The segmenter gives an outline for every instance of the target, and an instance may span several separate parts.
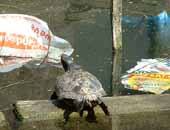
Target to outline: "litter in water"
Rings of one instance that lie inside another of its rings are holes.
[[[125,87],[125,88],[142,91],[147,92],[155,93],[156,94],[160,94],[170,89],[170,59],[164,58],[158,58],[154,59],[142,59],[141,61],[137,62],[137,65],[126,72],[128,73],[121,77],[121,82]],[[168,49],[169,47],[169,40],[170,20],[170,15],[165,11],[164,11],[162,12],[156,16],[153,16],[147,17],[147,20],[149,24],[148,29],[150,29],[154,27],[154,31],[156,32],[154,38],[156,42],[155,44],[154,42],[154,46],[155,48],[159,42],[160,47]],[[131,25],[137,25],[137,23],[140,19],[131,19],[128,17],[125,19],[127,23],[129,19],[137,22],[133,22]],[[167,53],[166,53],[167,55],[169,54]]]
[[[0,72],[7,72],[20,67],[24,64],[28,63],[30,61],[39,61],[40,64],[46,57],[46,62],[57,63],[61,62],[60,61],[60,57],[63,53],[69,55],[71,55],[73,51],[71,44],[67,41],[59,37],[53,35],[49,28],[48,27],[47,23],[33,16],[30,16],[22,14],[1,14],[0,17]]]
[[[143,59],[139,62],[137,62],[137,65],[133,68],[127,71],[127,74],[123,76],[122,77],[121,81],[125,88],[142,91],[147,92],[151,92],[156,94],[160,94],[169,89],[170,89],[170,59],[164,59],[158,58],[160,59]]]

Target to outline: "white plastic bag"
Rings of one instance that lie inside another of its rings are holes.
[[[71,55],[73,51],[71,44],[67,41],[63,39],[53,35],[49,28],[48,27],[47,23],[33,16],[31,16],[20,14],[1,14],[0,17],[0,56],[4,58],[0,59],[4,61],[0,63],[0,71],[2,70],[1,66],[5,67],[5,62],[10,60],[4,60],[7,57],[13,57],[13,62],[16,56],[16,64],[18,59],[19,58],[23,58],[22,60],[23,62],[21,63],[26,63],[25,60],[28,61],[28,59],[31,60],[35,60],[39,59],[41,61],[48,53],[47,61],[49,62],[53,62],[58,63],[60,60],[60,55],[64,53],[68,55]],[[25,59],[28,58],[27,60]]]

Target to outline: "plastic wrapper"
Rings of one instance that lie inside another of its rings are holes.
[[[0,17],[0,68],[0,72],[6,72],[23,65],[24,64],[25,64],[31,60],[39,61],[40,63],[46,56],[46,61],[48,62],[59,63],[61,54],[66,53],[64,54],[71,55],[73,51],[71,44],[67,41],[63,39],[52,34],[52,33],[48,27],[47,23],[33,16],[31,16],[20,14],[1,14]]]
[[[143,59],[139,62],[137,62],[137,65],[133,68],[127,71],[127,74],[121,77],[121,81],[125,88],[142,91],[147,92],[151,92],[156,94],[160,94],[169,89],[170,89],[170,59]]]

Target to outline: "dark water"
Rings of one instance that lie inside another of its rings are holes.
[[[74,0],[36,0],[36,2],[32,0],[14,0],[16,1],[8,0],[1,0],[0,7],[0,13],[22,13],[36,16],[46,21],[54,34],[64,38],[72,43],[72,44],[75,49],[74,55],[75,61],[81,65],[87,70],[94,74],[102,83],[104,88],[109,96],[113,93],[115,86],[112,87],[112,35],[110,0],[96,0],[92,1],[88,0],[82,0],[78,1]],[[134,0],[132,4],[130,1],[125,1],[124,5],[129,5],[123,9],[125,15],[134,13],[134,11],[129,11],[133,3],[134,5],[141,10],[136,11],[137,16],[124,17],[123,22],[123,49],[121,63],[121,70],[120,75],[124,74],[127,70],[137,64],[135,63],[143,58],[150,58],[167,56],[168,51],[158,51],[160,43],[165,42],[163,38],[156,37],[161,34],[165,35],[159,31],[156,31],[154,21],[149,21],[148,16],[151,14],[157,14],[161,12],[162,6],[159,2],[151,5],[150,4],[151,10],[145,10],[144,7],[149,4],[142,3],[143,5],[137,1]],[[48,99],[55,83],[55,77],[60,74],[62,70],[59,70],[54,67],[49,66],[39,69],[32,69],[25,67],[18,69],[8,73],[4,73],[0,74],[0,110],[4,110],[10,108],[10,105],[18,100],[44,99]],[[126,90],[121,84],[118,93],[121,94],[140,94],[139,92]],[[151,29],[150,24],[154,25]]]
[[[110,7],[110,1],[101,2],[95,1],[88,1],[64,0],[47,0],[49,1],[44,0],[32,1],[28,0],[24,1],[20,0],[13,1],[9,0],[5,0],[0,2],[0,13],[22,13],[36,16],[42,19],[47,22],[50,28],[55,35],[62,37],[71,42],[71,43],[75,49],[73,56],[75,57],[75,61],[81,65],[87,70],[97,76],[102,83],[107,93],[111,95],[111,71],[112,63],[111,65],[112,57],[112,37],[111,30]],[[60,74],[58,71],[62,71],[54,67],[48,66],[40,69],[23,67],[24,68],[17,69],[8,73],[0,73],[0,109],[6,110],[10,105],[18,100],[45,99],[48,99],[50,95],[54,85],[56,76]]]

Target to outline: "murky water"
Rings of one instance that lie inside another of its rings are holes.
[[[16,0],[14,3],[10,0],[3,0],[0,5],[1,9],[0,10],[1,13],[22,13],[36,16],[42,19],[48,23],[50,28],[54,34],[64,38],[71,42],[75,50],[74,56],[76,61],[81,65],[87,70],[91,72],[99,78],[108,94],[111,93],[111,75],[112,45],[112,41],[110,13],[110,1],[105,2],[101,2],[95,1],[94,2],[70,0],[71,1],[63,0],[64,1],[57,0],[30,1],[26,1]],[[21,68],[8,73],[4,73],[0,74],[1,79],[0,86],[0,109],[9,108],[10,104],[14,103],[18,100],[41,99],[48,99],[55,83],[55,79],[58,74],[58,69],[50,66],[40,69]]]
[[[14,0],[1,0],[0,7],[0,13],[22,13],[36,16],[42,19],[48,23],[50,28],[54,34],[64,38],[71,42],[75,50],[74,55],[76,62],[83,66],[87,70],[97,76],[102,83],[108,95],[111,95],[114,90],[111,85],[112,81],[112,34],[110,0],[96,0],[92,1],[88,0],[79,0],[81,1],[73,0],[35,0],[37,1],[29,0]],[[136,15],[127,19],[131,21],[123,20],[123,55],[121,67],[122,69],[121,74],[125,73],[125,71],[134,66],[136,62],[143,58],[152,58],[159,55],[156,51],[152,49],[155,43],[154,34],[148,27],[149,26],[146,15],[159,14],[166,4],[161,4],[161,2],[155,1],[149,2],[153,4],[148,5],[147,0],[140,3],[138,0],[127,0],[123,2],[124,10],[123,15]],[[10,107],[10,104],[14,103],[18,100],[41,99],[48,99],[51,93],[51,91],[55,83],[55,77],[62,72],[54,67],[48,66],[40,69],[32,69],[24,67],[8,73],[4,73],[0,74],[0,109],[5,109]],[[127,90],[120,86],[119,94],[129,94],[133,93],[138,94],[137,92]],[[149,6],[150,11],[146,6]]]

